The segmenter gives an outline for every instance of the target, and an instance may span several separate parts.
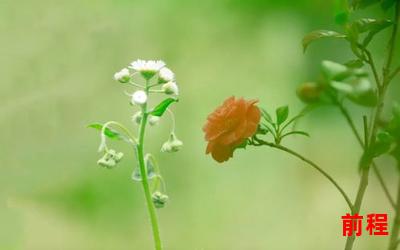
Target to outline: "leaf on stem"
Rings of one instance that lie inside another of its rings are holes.
[[[391,21],[386,19],[376,20],[378,19],[366,18],[361,18],[363,19],[359,19],[352,23],[352,25],[353,29],[357,31],[359,33],[369,32],[367,36],[363,39],[362,46],[365,47],[369,44],[376,34],[388,27],[392,25],[394,23]]]
[[[120,140],[124,139],[124,136],[120,134],[120,133],[113,129],[106,127],[104,130],[104,135],[111,139],[116,139]],[[99,123],[94,123],[87,126],[89,128],[93,128],[99,131],[102,131],[103,127],[103,124]]]
[[[286,121],[288,117],[289,113],[289,107],[287,106],[283,106],[276,109],[276,114],[277,124],[280,125]]]
[[[270,115],[266,109],[262,108],[261,109],[261,114],[264,119],[269,123],[272,124],[273,122],[271,115]]]
[[[178,101],[178,99],[172,98],[167,98],[157,105],[149,114],[152,114],[150,115],[161,117],[167,109],[171,104]]]
[[[322,38],[346,38],[346,35],[334,31],[326,30],[317,30],[309,33],[305,36],[304,37],[302,41],[303,51],[304,52],[305,52],[309,45],[313,42]]]

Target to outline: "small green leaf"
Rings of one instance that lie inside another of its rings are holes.
[[[317,30],[311,32],[305,36],[304,37],[302,41],[303,51],[305,52],[308,46],[313,42],[322,38],[345,38],[346,36],[346,35],[338,33],[338,32],[327,30]]]
[[[371,89],[366,92],[364,92],[360,94],[352,94],[348,96],[349,100],[350,100],[355,103],[366,107],[374,107],[377,105],[378,99],[378,98],[375,91]]]
[[[173,102],[177,102],[178,100],[174,98],[167,98],[157,105],[150,113],[151,115],[160,117],[161,116],[162,116],[167,109],[169,105],[173,103]]]
[[[276,111],[277,124],[279,125],[283,123],[287,120],[289,114],[289,110],[288,106],[284,106],[277,108]]]
[[[353,22],[351,26],[360,33],[369,32],[367,36],[364,39],[362,43],[363,47],[367,47],[376,34],[388,27],[392,25],[393,23],[392,21],[383,19],[381,20],[374,19],[370,18],[363,18]]]
[[[362,18],[355,21],[354,21],[352,25],[356,25],[356,27],[359,33],[362,33],[371,31],[378,32],[388,27],[393,24],[393,22],[389,20],[385,20],[385,19],[380,20],[369,18]]]
[[[124,138],[121,134],[116,131],[112,129],[107,127],[104,131],[104,135],[112,139],[118,139],[120,140]],[[89,128],[93,128],[97,130],[101,131],[103,127],[103,124],[99,123],[94,123],[87,126]]]
[[[351,94],[353,91],[353,87],[349,84],[345,82],[335,81],[330,81],[329,83],[331,87],[340,92],[346,94]]]
[[[264,119],[269,123],[272,124],[273,122],[272,118],[266,109],[262,108],[261,109],[261,114]]]
[[[394,140],[394,139],[389,133],[385,132],[379,132],[376,137],[376,141],[374,145],[372,145],[370,149],[373,156],[376,157],[377,157],[388,152],[389,151]]]
[[[350,76],[352,72],[346,66],[332,61],[324,60],[321,64],[322,72],[327,79],[330,80],[340,81],[345,79]]]
[[[360,68],[364,66],[364,65],[363,61],[359,59],[354,59],[356,60],[351,60],[345,63],[344,65],[350,68]]]

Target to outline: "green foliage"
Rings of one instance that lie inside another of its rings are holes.
[[[389,151],[394,140],[394,139],[389,133],[382,131],[383,132],[379,132],[376,137],[376,141],[371,147],[371,151],[374,157],[377,157],[388,152],[390,152]]]
[[[350,29],[352,33],[353,33],[355,38],[354,40],[349,40],[353,43],[358,43],[358,39],[359,35],[360,34],[368,32],[367,37],[366,35],[362,43],[362,47],[367,47],[370,42],[371,42],[375,35],[386,28],[390,27],[393,23],[392,21],[384,19],[380,20],[369,18],[362,18],[355,21],[350,25]],[[348,36],[351,37],[353,36]]]
[[[309,134],[303,131],[293,130],[287,132],[288,126],[292,124],[304,115],[300,114],[288,120],[289,112],[289,106],[283,106],[276,109],[276,121],[273,121],[270,115],[266,109],[262,109],[262,117],[264,121],[261,122],[257,131],[256,135],[264,135],[268,134],[268,132],[272,135],[274,140],[276,144],[280,144],[283,138],[292,135],[298,135],[309,136]],[[245,145],[241,145],[241,148],[245,148],[247,141]]]
[[[125,137],[118,132],[117,131],[107,127],[104,130],[104,135],[111,139],[116,139],[121,140]],[[99,123],[94,123],[87,126],[89,128],[93,128],[99,131],[101,131],[103,128],[103,124]]]
[[[280,125],[286,121],[288,117],[289,113],[289,107],[287,106],[283,106],[276,109],[276,120],[278,125]]]
[[[327,30],[317,30],[311,32],[305,36],[304,37],[302,41],[303,51],[305,52],[309,45],[313,42],[322,38],[346,38],[346,35],[338,33],[338,32]]]
[[[162,116],[167,109],[169,105],[171,105],[173,103],[178,101],[177,99],[173,98],[167,98],[157,105],[150,113],[151,115],[160,117],[161,116]]]

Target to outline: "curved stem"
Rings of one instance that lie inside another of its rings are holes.
[[[148,117],[147,108],[147,104],[142,105],[142,111],[143,117],[142,117],[139,129],[139,139],[137,147],[137,156],[139,164],[140,171],[142,179],[142,185],[144,192],[147,207],[152,227],[153,237],[156,250],[161,250],[162,246],[160,236],[157,217],[156,210],[153,203],[149,186],[149,183],[147,175],[147,170],[145,165],[144,154],[144,139],[146,126]],[[148,94],[148,89],[146,86],[146,94]]]
[[[315,163],[296,152],[292,150],[281,145],[279,145],[261,140],[260,139],[256,139],[257,142],[261,144],[258,145],[264,145],[284,151],[296,157],[310,165],[328,179],[337,189],[341,194],[345,200],[351,212],[352,210],[353,212],[353,205],[345,191],[343,189],[331,176]]]

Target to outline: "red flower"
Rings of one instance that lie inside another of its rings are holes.
[[[233,96],[224,101],[225,102],[207,117],[207,121],[203,129],[205,133],[205,138],[208,142],[206,153],[207,154],[211,153],[212,157],[218,162],[222,162],[226,161],[233,156],[233,151],[248,138],[255,134],[260,120],[260,110],[255,104],[258,100],[251,100],[247,101],[242,98],[236,100]]]

